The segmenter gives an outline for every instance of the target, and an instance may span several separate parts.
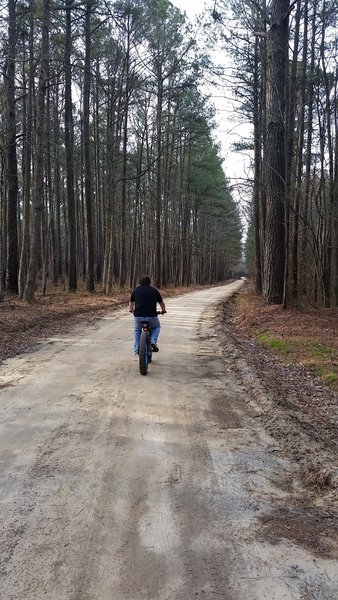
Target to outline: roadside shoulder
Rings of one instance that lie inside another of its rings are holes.
[[[285,365],[270,351],[260,345],[237,328],[235,323],[236,311],[235,297],[221,304],[218,319],[223,351],[233,353],[234,368],[238,369],[243,379],[250,387],[250,402],[255,404],[257,415],[267,429],[283,446],[288,454],[299,463],[301,479],[304,485],[320,489],[327,488],[338,489],[338,395],[327,386],[323,384],[304,368],[298,365]]]

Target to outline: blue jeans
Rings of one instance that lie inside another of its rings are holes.
[[[140,336],[143,321],[148,321],[149,323],[150,339],[151,343],[157,344],[158,336],[160,332],[160,322],[158,317],[145,317],[134,317],[134,352],[137,352],[139,350]]]

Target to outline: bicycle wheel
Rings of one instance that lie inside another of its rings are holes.
[[[139,355],[139,368],[140,372],[142,375],[146,375],[148,370],[148,334],[142,330],[140,338]]]

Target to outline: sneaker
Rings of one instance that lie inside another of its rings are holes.
[[[155,343],[151,343],[152,351],[155,352],[159,352],[159,348],[158,347]]]
[[[139,353],[137,350],[134,354],[134,360],[138,359],[139,357]]]

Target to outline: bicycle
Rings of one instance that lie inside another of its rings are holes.
[[[139,368],[141,375],[147,375],[149,365],[152,361],[152,353],[153,355],[152,347],[150,341],[150,337],[149,322],[146,320],[142,321],[142,325],[140,337],[139,352]],[[157,315],[162,314],[166,314],[162,311],[157,311]]]

